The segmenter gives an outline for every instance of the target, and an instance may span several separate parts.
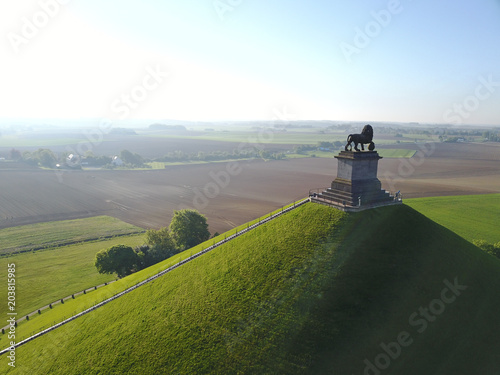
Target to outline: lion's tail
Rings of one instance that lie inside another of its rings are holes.
[[[347,138],[347,143],[351,142],[352,134],[349,134]]]

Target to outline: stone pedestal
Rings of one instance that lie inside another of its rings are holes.
[[[397,200],[386,191],[381,189],[381,183],[377,176],[378,162],[381,158],[376,151],[357,152],[353,151],[342,151],[335,157],[338,161],[338,168],[337,177],[332,181],[331,187],[319,194],[313,195],[311,199],[317,202],[335,206],[346,211],[354,211],[391,204],[400,203],[402,201]]]

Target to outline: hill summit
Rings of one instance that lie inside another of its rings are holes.
[[[468,242],[405,205],[384,207],[359,213],[346,213],[321,205],[308,203],[233,240],[183,266],[89,314],[18,348],[18,366],[12,373],[36,369],[41,373],[62,374],[124,373],[151,374],[237,374],[406,374],[497,374],[500,367],[499,345],[500,324],[498,291],[500,287],[500,261],[484,253]]]

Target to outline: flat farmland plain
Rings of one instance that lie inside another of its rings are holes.
[[[63,220],[101,215],[108,215],[143,228],[157,228],[169,225],[174,210],[185,208],[195,208],[207,216],[211,232],[222,232],[242,224],[293,201],[306,197],[311,189],[328,187],[336,175],[338,162],[332,158],[306,158],[266,161],[259,159],[248,161],[212,163],[208,164],[170,166],[162,170],[104,170],[82,171],[18,170],[0,170],[0,228],[45,221]],[[400,144],[381,148],[405,148],[418,150],[412,158],[383,158],[379,163],[379,178],[386,190],[394,191],[401,190],[403,197],[411,198],[432,196],[500,193],[500,143],[434,143],[430,144]]]

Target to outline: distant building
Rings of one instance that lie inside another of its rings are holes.
[[[119,156],[114,156],[111,163],[115,166],[123,166],[124,164],[124,163],[121,158],[117,157]]]
[[[79,156],[80,155],[70,154],[69,154],[66,159],[66,166],[70,168],[81,168],[80,166],[80,162],[81,160]]]

